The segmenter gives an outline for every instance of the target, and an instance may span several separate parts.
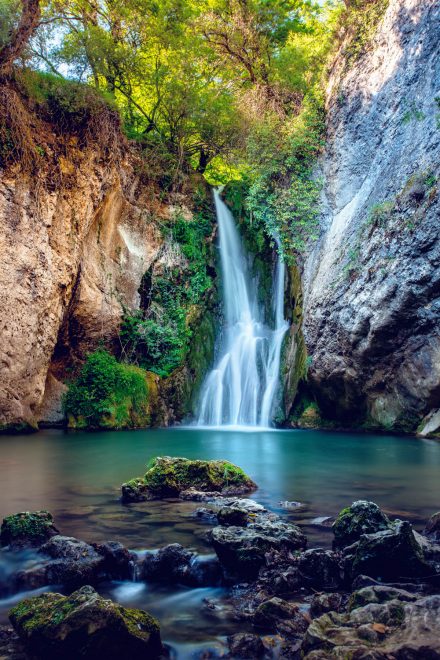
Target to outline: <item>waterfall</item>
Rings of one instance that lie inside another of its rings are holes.
[[[288,325],[283,316],[285,268],[284,261],[277,259],[272,296],[272,321],[267,321],[264,305],[258,303],[258,280],[251,275],[241,239],[232,214],[221,199],[219,192],[215,190],[214,195],[219,231],[219,241],[223,289],[224,327],[218,341],[216,364],[203,383],[198,414],[198,424],[205,426],[242,426],[269,427],[278,386],[282,343]]]

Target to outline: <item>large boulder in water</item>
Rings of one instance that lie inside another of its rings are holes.
[[[346,556],[345,560],[347,572],[352,579],[360,575],[364,575],[389,581],[425,577],[435,572],[433,568],[425,559],[422,546],[418,543],[417,539],[409,522],[397,520],[388,529],[371,534],[365,534],[354,544],[345,550]]]
[[[96,660],[100,658],[107,660],[118,660],[125,657],[134,660],[154,659],[160,656],[162,649],[159,626],[156,620],[144,611],[125,608],[111,601],[100,597],[92,587],[86,586],[67,597],[53,593],[48,593],[23,601],[10,611],[9,616],[13,627],[32,655],[45,660]]]
[[[14,549],[26,547],[39,547],[47,541],[53,536],[59,534],[59,532],[54,524],[52,515],[47,511],[38,511],[34,512],[23,512],[4,517],[0,532],[0,542],[2,546],[9,546]]]
[[[390,528],[391,522],[375,503],[367,501],[359,500],[341,511],[338,516],[332,527],[335,539],[334,543],[335,547],[342,548],[350,545],[359,540],[362,535],[382,531]]]
[[[52,538],[40,548],[40,553],[51,558],[46,567],[46,582],[50,584],[61,584],[71,589],[97,582],[99,573],[103,570],[105,561],[103,556],[96,551],[94,547],[73,537],[58,536]]]
[[[242,494],[255,490],[256,484],[246,475],[242,469],[227,461],[221,460],[214,460],[210,461],[168,457],[156,457],[149,462],[145,477],[136,478],[122,485],[122,499],[127,502],[134,501],[140,501],[170,497],[178,497],[180,493],[193,487],[200,492],[213,492],[224,495]]]
[[[308,540],[297,526],[280,521],[268,521],[252,523],[245,527],[232,526],[228,527],[218,526],[211,531],[211,541],[220,561],[230,574],[247,579],[256,577],[261,567],[265,565],[265,554],[271,550],[276,550],[280,552],[286,552],[304,549]]]

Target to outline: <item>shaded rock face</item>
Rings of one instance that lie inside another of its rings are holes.
[[[199,556],[176,543],[167,546],[154,553],[147,554],[141,569],[141,575],[144,580],[169,584],[181,584],[193,587],[217,586],[221,584],[223,575],[219,561],[215,555]]]
[[[376,427],[414,432],[423,416],[440,407],[440,303],[440,237],[438,226],[440,207],[440,133],[438,126],[440,74],[439,8],[436,0],[391,0],[368,52],[344,71],[343,57],[339,58],[332,73],[328,94],[329,108],[327,146],[321,165],[324,180],[320,237],[305,261],[303,278],[304,306],[303,330],[308,354],[314,358],[308,372],[308,382],[325,418],[348,424],[367,422]]]
[[[10,620],[15,630],[28,649],[39,658],[76,660],[81,657],[87,660],[95,660],[101,658],[117,659],[123,657],[136,658],[158,658],[162,650],[159,626],[155,619],[144,611],[124,608],[110,601],[102,598],[88,585],[66,597],[59,594],[50,593],[23,601],[10,611]]]
[[[41,420],[56,422],[62,415],[59,403],[63,388],[60,381],[66,356],[79,354],[102,339],[111,341],[114,337],[121,317],[121,299],[128,308],[135,304],[140,280],[162,243],[159,232],[152,222],[145,222],[144,198],[130,164],[126,162],[119,168],[105,165],[97,151],[73,149],[66,157],[72,164],[72,174],[64,185],[53,189],[42,185],[36,195],[35,182],[18,171],[2,172],[0,179],[0,204],[2,261],[0,265],[0,361],[1,365],[0,390],[0,426],[33,427]]]
[[[190,198],[177,193],[164,202],[160,201],[158,192],[140,177],[137,153],[130,153],[121,134],[121,160],[116,163],[94,147],[79,148],[72,138],[63,159],[69,173],[55,183],[24,175],[17,166],[0,172],[0,244],[2,255],[0,266],[0,429],[22,430],[36,428],[39,423],[54,425],[64,422],[61,400],[66,387],[63,383],[71,366],[76,367],[86,354],[103,342],[111,348],[116,346],[123,309],[138,309],[141,303],[139,290],[145,273],[152,269],[179,268],[179,261],[166,246],[160,224],[178,212],[191,219],[191,211],[185,206]],[[204,344],[204,366],[195,374],[191,350],[185,365],[167,383],[161,394],[155,413],[163,424],[174,421],[186,413],[192,397],[210,363],[213,348],[207,340]],[[205,333],[211,332],[217,299],[195,306],[193,313]]]
[[[347,573],[353,578],[359,575],[366,575],[387,580],[401,580],[410,577],[425,577],[433,573],[433,569],[425,559],[422,546],[418,542],[409,522],[397,520],[390,529],[370,534],[363,535],[357,543],[346,549],[346,561]]]
[[[375,503],[362,500],[355,502],[349,507],[340,512],[332,527],[334,535],[334,546],[343,548],[359,540],[362,535],[373,533],[385,530],[391,528],[391,522]]]

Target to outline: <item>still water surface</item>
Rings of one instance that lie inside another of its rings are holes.
[[[373,500],[390,514],[410,519],[419,529],[430,515],[440,509],[440,443],[392,436],[330,433],[314,431],[260,431],[252,432],[178,428],[170,429],[96,433],[66,433],[49,429],[30,436],[0,436],[0,517],[23,510],[47,509],[51,511],[61,532],[88,541],[119,540],[132,550],[152,549],[175,541],[203,553],[211,552],[205,538],[207,527],[194,518],[194,511],[200,504],[189,502],[152,502],[124,505],[119,501],[120,483],[143,473],[148,460],[156,454],[208,459],[223,458],[241,466],[260,487],[252,497],[286,518],[303,526],[311,545],[331,545],[331,532],[312,523],[316,517],[334,515],[343,507],[360,498]],[[226,606],[213,610],[206,606],[206,599],[213,599],[221,604],[225,591],[216,589],[199,589],[159,588],[132,583],[114,584],[102,589],[123,604],[147,608],[161,620],[164,639],[173,645],[179,658],[190,657],[198,643],[215,642],[218,637],[234,632],[234,624],[228,619]],[[0,602],[0,619],[4,619],[11,602]],[[285,508],[284,502],[299,502],[302,506]]]

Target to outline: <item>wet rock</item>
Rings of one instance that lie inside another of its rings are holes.
[[[221,492],[217,491],[209,492],[203,492],[192,487],[182,491],[179,495],[179,499],[187,501],[210,502],[218,498],[221,498],[222,496]]]
[[[425,529],[423,530],[423,534],[429,538],[430,540],[435,541],[440,543],[440,512],[437,512],[430,518],[426,525]]]
[[[274,597],[264,602],[257,607],[253,616],[253,624],[258,628],[271,632],[277,632],[290,638],[298,637],[304,634],[308,627],[309,623],[308,619],[302,614],[297,606],[278,597]]]
[[[59,533],[54,524],[52,515],[47,511],[38,511],[34,512],[23,512],[11,515],[3,519],[0,534],[0,542],[2,546],[9,546],[14,549],[25,547],[39,547],[51,538]]]
[[[249,513],[244,509],[236,507],[222,507],[218,512],[217,517],[219,525],[230,526],[234,526],[245,527],[248,523],[250,519],[249,517]]]
[[[133,565],[136,560],[136,555],[132,553],[119,542],[107,541],[109,542],[93,543],[92,546],[100,556],[104,558],[101,568],[109,578],[123,580],[132,577]]]
[[[228,644],[231,656],[234,658],[242,658],[246,659],[257,658],[263,656],[265,652],[265,648],[262,641],[259,636],[251,633],[238,633],[227,638]]]
[[[227,461],[221,460],[205,461],[171,457],[156,457],[150,461],[146,474],[141,478],[134,479],[122,486],[122,501],[141,501],[151,499],[159,499],[169,497],[178,497],[182,491],[187,491],[191,488],[207,493],[218,492],[223,495],[242,494],[255,490],[256,485],[240,468]]]
[[[216,556],[212,555],[206,556],[198,556],[176,543],[167,546],[153,553],[147,554],[143,563],[141,573],[143,579],[152,582],[160,582],[168,584],[181,584],[194,587],[209,586],[217,586],[222,581],[222,572],[220,564]]]
[[[343,607],[346,600],[342,594],[336,592],[334,593],[320,593],[313,596],[310,606],[310,615],[314,618],[331,611],[339,612]]]
[[[318,516],[310,521],[310,524],[319,527],[331,528],[333,525],[336,519],[334,517],[330,516]]]
[[[1,660],[28,660],[29,656],[25,652],[24,646],[17,635],[11,627],[7,626],[0,626],[0,656]]]
[[[372,603],[384,603],[393,600],[398,600],[402,602],[413,602],[417,600],[418,596],[407,591],[386,585],[381,586],[375,586],[365,587],[353,593],[350,598],[349,603],[349,609],[352,610],[366,605]]]
[[[355,502],[349,507],[342,510],[337,517],[333,527],[335,547],[342,548],[350,545],[359,540],[363,534],[369,534],[389,529],[391,524],[388,518],[375,503],[367,501],[360,500]]]
[[[342,585],[342,575],[340,563],[340,558],[335,553],[328,550],[318,549],[310,549],[303,553],[300,558],[298,564],[298,568],[305,587],[306,586],[317,589],[326,589],[331,590],[336,589]]]
[[[371,603],[347,613],[330,612],[312,621],[306,633],[302,647],[303,655],[307,660],[321,658],[355,658],[364,659],[408,658],[421,660],[440,657],[440,596],[429,596],[413,602],[404,602],[393,600],[381,604]]]
[[[61,584],[71,588],[75,588],[79,586],[96,583],[100,574],[104,567],[105,561],[104,557],[97,552],[94,547],[73,537],[55,536],[40,548],[40,553],[53,559],[46,565],[46,584]]]
[[[364,534],[358,542],[346,549],[346,558],[345,562],[348,574],[353,578],[361,574],[386,580],[398,580],[404,578],[418,578],[430,575],[434,569],[425,561],[422,548],[417,542],[410,523],[405,521],[395,521],[390,528],[371,534]]]
[[[60,594],[50,593],[23,601],[10,611],[10,620],[15,630],[30,652],[37,657],[47,660],[58,660],[62,658],[66,660],[95,660],[100,657],[109,660],[120,660],[121,656],[133,660],[159,657],[162,650],[159,625],[155,619],[142,610],[127,609],[101,597],[88,585],[66,597]]]
[[[211,533],[211,540],[215,551],[221,563],[231,574],[248,579],[256,576],[259,570],[265,563],[265,554],[272,550],[284,551],[288,552],[305,548],[307,541],[305,536],[297,526],[280,521],[268,521],[253,523],[244,528],[235,526],[229,527],[215,527]]]

